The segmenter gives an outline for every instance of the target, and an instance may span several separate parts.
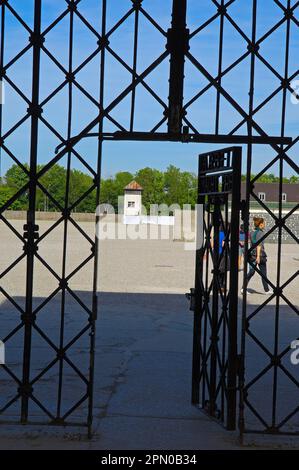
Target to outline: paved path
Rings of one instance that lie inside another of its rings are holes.
[[[194,253],[184,251],[184,244],[179,242],[159,241],[104,241],[101,246],[99,316],[97,328],[97,342],[95,388],[95,407],[94,438],[89,442],[79,429],[29,428],[0,426],[0,449],[10,448],[123,449],[239,449],[238,433],[229,433],[190,405],[192,328],[192,318],[184,294],[193,285],[194,271]],[[55,297],[47,307],[40,318],[40,323],[53,340],[57,340],[59,313],[59,297]],[[40,387],[36,387],[37,396],[51,409],[55,409],[54,390],[57,384],[57,370],[51,369]],[[60,265],[61,232],[57,232],[40,250],[39,254],[44,257],[58,270]],[[38,263],[35,288],[37,305],[49,294],[56,282]],[[69,299],[66,317],[67,335],[71,338],[83,324],[82,313],[77,304]],[[88,253],[88,247],[77,233],[73,232],[70,237],[69,270]],[[24,300],[24,273],[21,268],[5,280],[5,287],[21,304]],[[37,372],[54,357],[46,344],[38,338],[34,338],[34,370]],[[18,254],[17,242],[3,230],[0,237],[5,250],[1,255],[0,264],[1,269]],[[86,269],[74,280],[72,286],[83,300],[90,301],[91,270]],[[298,249],[293,245],[284,245],[284,278],[298,270]],[[66,409],[80,396],[80,385],[74,387],[73,371],[66,368],[65,393],[64,397]],[[266,341],[273,341],[269,326],[273,319],[275,300],[271,300],[257,328]],[[289,307],[282,306],[286,321],[284,344],[298,335],[298,318],[294,317]],[[20,372],[22,348],[20,335],[11,345],[6,357],[16,372]],[[2,318],[1,327],[8,331],[16,320],[18,314],[3,298],[0,308]],[[88,356],[83,339],[73,351],[72,359],[82,368],[86,367]],[[262,293],[254,293],[249,298],[250,308],[260,304],[265,298]],[[289,291],[289,296],[295,305],[299,304],[298,281]],[[271,275],[275,276],[274,245],[269,250]],[[2,397],[9,392],[9,381],[4,380],[0,370]],[[259,279],[252,280],[252,288],[260,292]],[[265,441],[254,439],[255,445],[266,446]],[[84,228],[92,234],[92,224],[85,224]],[[285,446],[294,445],[294,440],[287,439]],[[10,413],[17,415],[19,408],[18,404]],[[32,414],[37,416],[39,411],[33,407]],[[260,403],[262,407],[267,406],[261,398]],[[7,333],[1,330],[0,337]],[[48,225],[42,223],[42,230]],[[82,414],[87,411],[82,407]]]

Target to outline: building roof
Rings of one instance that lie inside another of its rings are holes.
[[[143,189],[141,185],[139,185],[135,180],[133,181],[127,185],[124,189],[126,190],[124,191],[143,191]]]

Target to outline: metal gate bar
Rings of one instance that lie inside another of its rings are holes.
[[[40,44],[41,22],[41,0],[36,0],[34,7],[34,30],[31,38],[33,46],[32,94],[31,115],[31,139],[30,162],[29,185],[28,193],[29,205],[27,216],[27,226],[24,227],[25,251],[27,255],[26,290],[26,305],[24,314],[22,319],[24,326],[23,374],[22,384],[19,390],[21,397],[21,420],[22,424],[26,423],[28,419],[28,402],[33,390],[30,384],[31,341],[32,333],[32,326],[35,320],[33,312],[33,290],[34,260],[36,247],[35,242],[38,230],[38,226],[35,225],[36,187],[37,159],[38,133],[39,117],[39,93],[40,71]]]
[[[18,423],[18,419],[4,417],[20,399],[21,405],[20,420],[22,424],[48,424],[60,426],[87,426],[89,438],[92,432],[93,407],[94,358],[95,354],[95,326],[97,314],[98,239],[95,234],[94,241],[85,233],[72,216],[72,210],[94,190],[96,206],[99,204],[100,188],[100,177],[102,157],[102,140],[98,144],[98,156],[95,171],[91,168],[74,148],[66,147],[61,153],[67,157],[64,201],[61,205],[43,185],[40,178],[56,163],[52,160],[39,171],[38,164],[39,122],[42,122],[61,141],[65,140],[42,116],[43,106],[59,92],[59,88],[41,103],[40,98],[41,53],[48,54],[44,44],[46,34],[55,26],[56,20],[47,28],[47,32],[41,33],[42,0],[34,0],[34,27],[32,31],[26,26],[30,34],[30,48],[32,48],[32,95],[29,102],[28,115],[31,121],[30,152],[30,161],[28,170],[14,155],[4,143],[5,139],[16,130],[20,123],[3,136],[1,142],[2,148],[23,171],[29,180],[0,208],[1,220],[18,238],[19,243],[23,244],[23,255],[18,258],[0,274],[0,279],[4,279],[11,270],[26,258],[26,284],[25,309],[21,308],[18,302],[1,286],[1,293],[9,304],[20,312],[20,320],[2,340],[7,344],[22,330],[24,341],[22,371],[22,377],[18,377],[10,363],[0,367],[16,385],[16,394],[0,406],[1,423],[10,424]],[[72,127],[72,99],[74,86],[73,81],[74,17],[79,0],[72,0],[66,4],[69,21],[69,46],[68,69],[66,73],[66,85],[68,89],[68,119],[67,140],[71,139]],[[69,199],[71,160],[75,156],[91,172],[94,178],[92,186],[76,202]],[[63,250],[61,275],[38,253],[40,244],[57,228],[63,225]],[[71,272],[66,271],[67,250],[69,239],[69,226],[76,229],[90,245],[90,254]],[[36,195],[37,189],[41,190],[61,214],[60,219],[41,235],[36,220]],[[57,294],[61,294],[59,337],[57,345],[53,342],[48,332],[38,324],[41,313],[51,302]],[[37,261],[57,280],[57,288],[37,306],[33,304],[33,288],[36,278],[34,266]],[[94,262],[91,306],[79,297],[69,284],[75,275],[88,264]],[[86,324],[69,339],[65,340],[66,294],[87,314]],[[50,409],[46,401],[42,402],[34,392],[47,373],[58,366],[56,411]],[[4,211],[10,208],[18,198],[28,193],[27,222],[24,227],[24,233],[20,234],[6,218]],[[72,370],[74,378],[80,382],[84,391],[81,397],[67,409],[63,396],[65,372],[65,365]],[[32,343],[33,334],[46,344],[54,359],[36,372],[33,368]],[[69,354],[83,336],[89,334],[89,354],[88,369],[84,371],[73,361]],[[1,75],[6,76],[3,51],[4,39],[5,11],[9,10],[21,21],[14,9],[4,1],[1,6],[2,16],[1,41],[1,60],[2,64]],[[104,65],[105,47],[100,50],[101,58],[99,107],[103,108],[104,90]],[[31,403],[35,404],[46,419],[44,422],[32,415],[30,408]],[[81,421],[74,414],[87,402],[87,417]],[[105,35],[106,13],[104,8],[102,13],[102,34]],[[102,131],[102,121],[99,121],[99,131]]]
[[[274,291],[273,295],[252,311],[249,311],[246,290],[243,295],[242,316],[241,359],[239,383],[240,393],[240,404],[239,427],[242,439],[247,434],[292,435],[299,436],[299,427],[296,431],[295,419],[299,415],[299,400],[295,398],[296,394],[287,398],[292,408],[278,417],[278,411],[284,404],[278,394],[279,387],[278,375],[287,377],[297,389],[297,398],[299,389],[299,382],[296,370],[292,370],[283,363],[290,353],[290,346],[285,346],[284,341],[282,327],[280,323],[283,318],[281,302],[284,301],[294,315],[294,338],[299,336],[296,333],[299,311],[298,307],[284,293],[284,289],[293,281],[299,278],[299,270],[292,275],[290,279],[285,282],[280,281],[283,269],[282,254],[283,239],[282,234],[283,229],[290,236],[298,247],[299,237],[289,229],[288,224],[290,216],[299,210],[299,204],[294,204],[287,214],[283,210],[282,186],[286,165],[290,167],[295,175],[299,176],[299,167],[288,154],[298,141],[298,136],[286,148],[282,145],[273,145],[274,155],[255,176],[251,175],[254,156],[252,144],[248,145],[246,176],[246,198],[243,205],[243,217],[246,236],[245,249],[244,283],[248,267],[256,268],[250,258],[250,254],[254,248],[249,246],[250,214],[251,201],[258,203],[262,211],[273,219],[273,225],[264,236],[264,242],[267,242],[273,231],[277,229],[277,260],[276,281],[272,282],[266,279]],[[285,136],[287,123],[287,105],[289,86],[292,86],[292,80],[298,73],[298,68],[293,75],[290,70],[291,43],[294,39],[295,29],[291,35],[291,29],[294,23],[298,26],[296,15],[299,5],[288,0],[285,5],[275,0],[274,4],[283,10],[285,27],[284,40],[284,47],[283,72],[278,74],[281,84],[281,94],[282,98],[279,118],[281,139]],[[276,162],[278,163],[279,187],[277,196],[278,208],[278,214],[273,211],[268,203],[261,201],[255,191],[255,184]],[[273,348],[267,347],[265,341],[253,330],[256,319],[266,314],[265,308],[269,308],[269,302],[275,299],[275,316],[273,324],[269,324],[269,328],[274,327],[273,336],[274,341]],[[262,382],[269,371],[273,371],[273,380],[269,388],[266,403],[263,410],[259,410],[259,400],[254,399],[254,388]],[[251,51],[249,115],[252,118],[255,112],[254,106],[255,98],[255,71],[259,54],[253,47]],[[259,353],[255,360],[260,365],[260,370],[249,377],[247,356],[249,352],[250,341],[259,347]],[[251,43],[260,45],[262,41],[257,39],[257,15],[259,6],[257,0],[253,0]],[[249,136],[253,135],[253,126],[251,119],[247,122]],[[274,75],[275,73],[270,64],[265,64]],[[255,418],[254,424],[249,419],[249,414]],[[270,35],[277,30],[277,25],[270,31]],[[263,102],[267,103],[271,95]],[[265,357],[268,362],[265,366]],[[299,94],[292,92],[294,96]],[[269,408],[271,402],[271,410]]]

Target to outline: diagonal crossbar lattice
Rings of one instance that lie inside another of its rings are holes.
[[[264,6],[255,0],[246,3],[239,0],[205,0],[200,7],[193,1],[165,1],[159,14],[148,0],[123,0],[115,11],[110,0],[67,0],[54,3],[50,12],[42,0],[34,0],[32,9],[17,0],[2,0],[0,4],[1,20],[0,76],[16,105],[13,113],[1,105],[0,119],[1,139],[1,163],[7,168],[12,163],[18,166],[22,182],[0,206],[0,223],[15,237],[16,255],[12,253],[0,274],[0,291],[8,312],[4,324],[8,326],[4,339],[6,346],[23,341],[21,369],[4,365],[0,371],[7,376],[7,394],[0,406],[0,413],[8,419],[18,416],[17,407],[21,402],[21,421],[26,424],[36,414],[43,413],[52,424],[65,424],[74,416],[73,424],[78,422],[76,413],[83,409],[87,416],[85,422],[91,431],[94,364],[94,341],[97,312],[97,288],[98,242],[76,220],[74,213],[83,201],[90,197],[99,203],[103,140],[126,140],[231,143],[247,144],[247,222],[250,196],[255,197],[251,168],[253,158],[259,158],[254,143],[264,144],[271,155],[260,176],[275,164],[279,165],[281,182],[286,164],[298,173],[296,162],[299,137],[294,129],[287,104],[289,97],[297,98],[298,63],[293,57],[298,37],[299,2],[272,0],[271,5],[275,14],[263,29],[260,25]],[[57,220],[42,232],[36,221],[36,204],[37,192],[60,214]],[[64,368],[69,368],[78,378],[81,395],[63,409]],[[49,408],[46,398],[38,396],[38,385],[58,367],[57,398],[55,405]],[[58,162],[66,168],[62,199],[57,201],[46,181],[47,176]],[[71,198],[72,168],[79,167],[91,176],[93,183],[76,198]],[[279,214],[273,214],[266,203],[262,208],[271,214],[279,233],[278,242],[280,248],[283,229],[298,243],[298,238],[287,223],[296,206],[286,215],[280,205]],[[68,240],[72,232],[88,247],[79,264],[68,268]],[[61,267],[54,267],[44,253],[44,245],[60,231],[62,242]],[[93,267],[90,298],[80,295],[73,286],[77,274],[88,266]],[[34,291],[36,262],[49,274],[49,292],[37,302]],[[288,281],[280,282],[281,257],[279,253],[277,284],[272,284],[277,300],[277,319],[279,315],[279,299],[283,299],[296,314],[297,309],[284,293],[284,288],[296,279],[298,272]],[[83,322],[79,330],[67,336],[68,298],[82,310]],[[59,338],[54,340],[42,320],[53,301],[59,313]],[[39,364],[39,371],[33,371],[34,336],[51,352],[47,364]],[[89,342],[90,354],[83,372],[71,353],[84,337]],[[8,218],[8,210],[16,207],[20,199],[27,202],[27,223],[22,227]],[[7,280],[18,272],[23,274],[26,285],[23,303]],[[274,44],[279,33],[282,62],[273,61],[268,52],[269,44]],[[91,135],[97,136],[92,160],[82,140]],[[279,116],[273,125],[267,125],[273,102],[277,113],[277,99],[281,99]],[[278,356],[288,351],[278,352],[278,342],[275,353],[270,356],[274,369],[280,366]],[[223,393],[225,371],[215,391]],[[25,63],[28,73],[20,79],[19,67]],[[220,318],[219,329],[227,323],[224,315]],[[270,428],[280,432],[281,426],[272,423]],[[244,10],[244,18],[238,9],[241,3]],[[196,24],[190,12],[195,8]],[[21,138],[23,149],[15,144]],[[34,404],[38,412],[30,409],[30,404]],[[213,61],[203,51],[208,49]],[[149,107],[144,114],[143,102]],[[252,406],[246,397],[244,405]],[[269,88],[261,85],[269,80]],[[246,318],[246,299],[243,313]],[[243,338],[246,343],[247,329]],[[282,201],[282,187],[279,196]]]

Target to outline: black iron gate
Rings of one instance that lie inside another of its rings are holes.
[[[294,81],[299,73],[291,58],[298,31],[298,2],[272,0],[275,19],[260,30],[260,20],[267,17],[263,10],[265,2],[243,2],[245,22],[238,23],[239,0],[205,0],[204,9],[191,0],[166,0],[159,3],[163,14],[157,14],[151,1],[127,0],[119,3],[119,12],[111,0],[95,0],[91,10],[89,0],[52,0],[50,13],[44,0],[34,0],[30,5],[20,0],[2,0],[0,4],[0,77],[18,101],[13,113],[7,113],[5,106],[0,105],[1,163],[16,165],[21,180],[0,204],[1,235],[7,231],[14,239],[13,247],[2,252],[1,279],[1,338],[15,356],[10,363],[1,367],[0,415],[5,422],[38,422],[43,415],[49,423],[60,425],[83,423],[91,430],[94,363],[95,322],[97,315],[97,294],[98,240],[77,222],[74,214],[83,200],[90,197],[99,203],[103,142],[129,140],[242,145],[247,145],[247,189],[244,213],[248,229],[250,196],[257,198],[254,192],[254,181],[274,164],[279,166],[279,214],[273,214],[266,203],[258,202],[275,220],[281,256],[282,230],[288,231],[298,245],[298,237],[288,224],[289,216],[296,211],[295,205],[287,215],[282,210],[282,183],[286,164],[298,173],[296,146],[299,141],[295,126],[289,128],[287,97],[297,97]],[[231,305],[228,280],[217,272],[221,263],[235,262],[228,256],[235,220],[229,226],[232,200],[228,196],[230,186],[228,174],[222,174],[223,195],[208,195],[206,231],[215,223],[216,229],[225,233],[223,250],[214,257],[215,269],[211,283],[214,309],[213,328],[227,330]],[[235,364],[230,362],[230,383],[225,384],[225,372],[218,383],[212,373],[211,398],[204,398],[204,406],[232,427],[234,413],[225,411],[226,402],[231,410],[235,399]],[[56,200],[46,182],[47,175],[58,162],[65,167],[61,200]],[[47,228],[37,223],[36,194],[42,194],[46,207],[51,206],[58,216]],[[75,199],[71,197],[71,189],[76,183],[72,178],[72,169],[78,166],[91,177],[92,183]],[[297,316],[298,310],[282,291],[286,286],[280,280],[281,264],[279,260],[275,285],[277,302],[275,332],[278,337],[279,298],[283,299]],[[228,365],[227,356],[235,357],[235,352],[225,349],[233,340],[221,344],[222,354],[213,336],[212,364],[221,364],[223,373]],[[274,125],[269,127],[263,111],[276,97],[281,97],[281,112]],[[252,162],[260,157],[254,144],[264,144],[271,154],[258,175],[252,176]],[[26,201],[26,222],[23,227],[8,217],[6,211],[16,207],[19,200]],[[262,47],[274,38],[277,55],[281,51],[283,68],[273,64]],[[79,292],[75,276],[88,265],[92,266],[87,292]],[[60,266],[53,266],[51,256],[45,245],[50,247],[57,233],[61,244]],[[80,236],[80,260],[76,266],[68,252],[71,236]],[[201,52],[207,47],[206,36],[211,38],[216,53],[214,62],[204,61]],[[153,118],[144,121],[144,107],[138,101],[140,89],[147,97]],[[39,286],[35,268],[38,263],[48,273],[47,286]],[[127,48],[122,48],[122,29],[130,23],[132,38]],[[75,306],[80,310],[78,328],[72,330],[69,325]],[[18,277],[26,284],[24,292],[15,294],[14,280]],[[68,381],[70,373],[78,379],[76,399]],[[81,147],[83,138],[94,136],[92,150]],[[51,374],[56,399],[49,403],[49,378]],[[273,80],[273,89],[265,91],[261,85],[270,75]],[[271,357],[275,371],[281,369],[277,350]],[[275,33],[284,28],[279,48],[275,41]],[[20,73],[18,66],[22,60],[31,73]],[[47,354],[43,359],[35,355],[41,344]],[[235,73],[243,78],[241,90],[237,90]],[[219,241],[214,233],[215,246],[207,248],[211,257]],[[89,42],[83,53],[80,44],[86,35]],[[217,320],[216,306],[219,299],[223,310]],[[196,5],[196,22],[191,21],[190,12]],[[108,87],[116,77],[119,81],[113,91]],[[57,119],[51,120],[50,106],[55,108]],[[90,85],[89,76],[96,77],[97,87]],[[245,393],[242,397],[242,407],[250,403]],[[245,302],[243,321],[245,326],[248,319]],[[198,402],[197,389],[193,386],[193,400]],[[232,57],[230,45],[239,45]],[[65,56],[61,52],[61,44],[67,45]],[[245,343],[250,329],[244,327]],[[205,34],[213,24],[213,35]],[[209,105],[201,101],[209,94]],[[207,368],[200,377],[209,378]],[[267,427],[280,431],[278,424]],[[298,269],[290,279],[298,279]],[[63,115],[66,125],[59,125]],[[83,108],[78,96],[85,99]],[[23,144],[16,148],[19,139]],[[88,348],[89,354],[81,354]],[[297,407],[291,413],[295,417]]]
[[[263,233],[262,242],[272,240],[272,249],[277,246],[277,263],[275,271],[276,278],[261,271],[251,254],[258,244],[249,241],[250,217],[250,201],[258,199],[253,187],[258,176],[251,181],[248,200],[241,200],[240,186],[241,178],[241,148],[230,148],[199,155],[198,188],[196,268],[195,277],[195,287],[188,296],[194,313],[192,383],[192,403],[220,422],[229,430],[236,429],[237,423],[242,437],[246,434],[288,435],[298,436],[298,394],[299,378],[296,363],[292,359],[292,349],[298,348],[298,307],[286,292],[299,275],[298,269],[286,277],[282,263],[282,252],[287,233],[292,243],[287,245],[292,251],[298,244],[298,236],[290,230],[289,219],[298,209],[298,203],[284,212],[281,205],[278,213],[273,213],[267,205],[263,204],[264,212],[257,217],[271,215],[276,222]],[[249,291],[243,288],[250,268],[269,286],[269,295],[256,305],[248,301]],[[244,265],[241,273],[239,262],[240,222],[244,229]],[[277,232],[277,239],[270,238]],[[299,169],[293,165],[297,175]],[[281,186],[279,199],[282,201]],[[286,261],[293,261],[290,256]]]
[[[238,253],[240,209],[241,149],[235,147],[199,155],[198,210],[198,228],[201,232],[198,237],[198,243],[196,255],[196,281],[194,294],[194,327],[192,393],[192,403],[207,411],[210,416],[220,419],[229,430],[235,429],[236,419],[238,352],[237,339],[238,291]]]

